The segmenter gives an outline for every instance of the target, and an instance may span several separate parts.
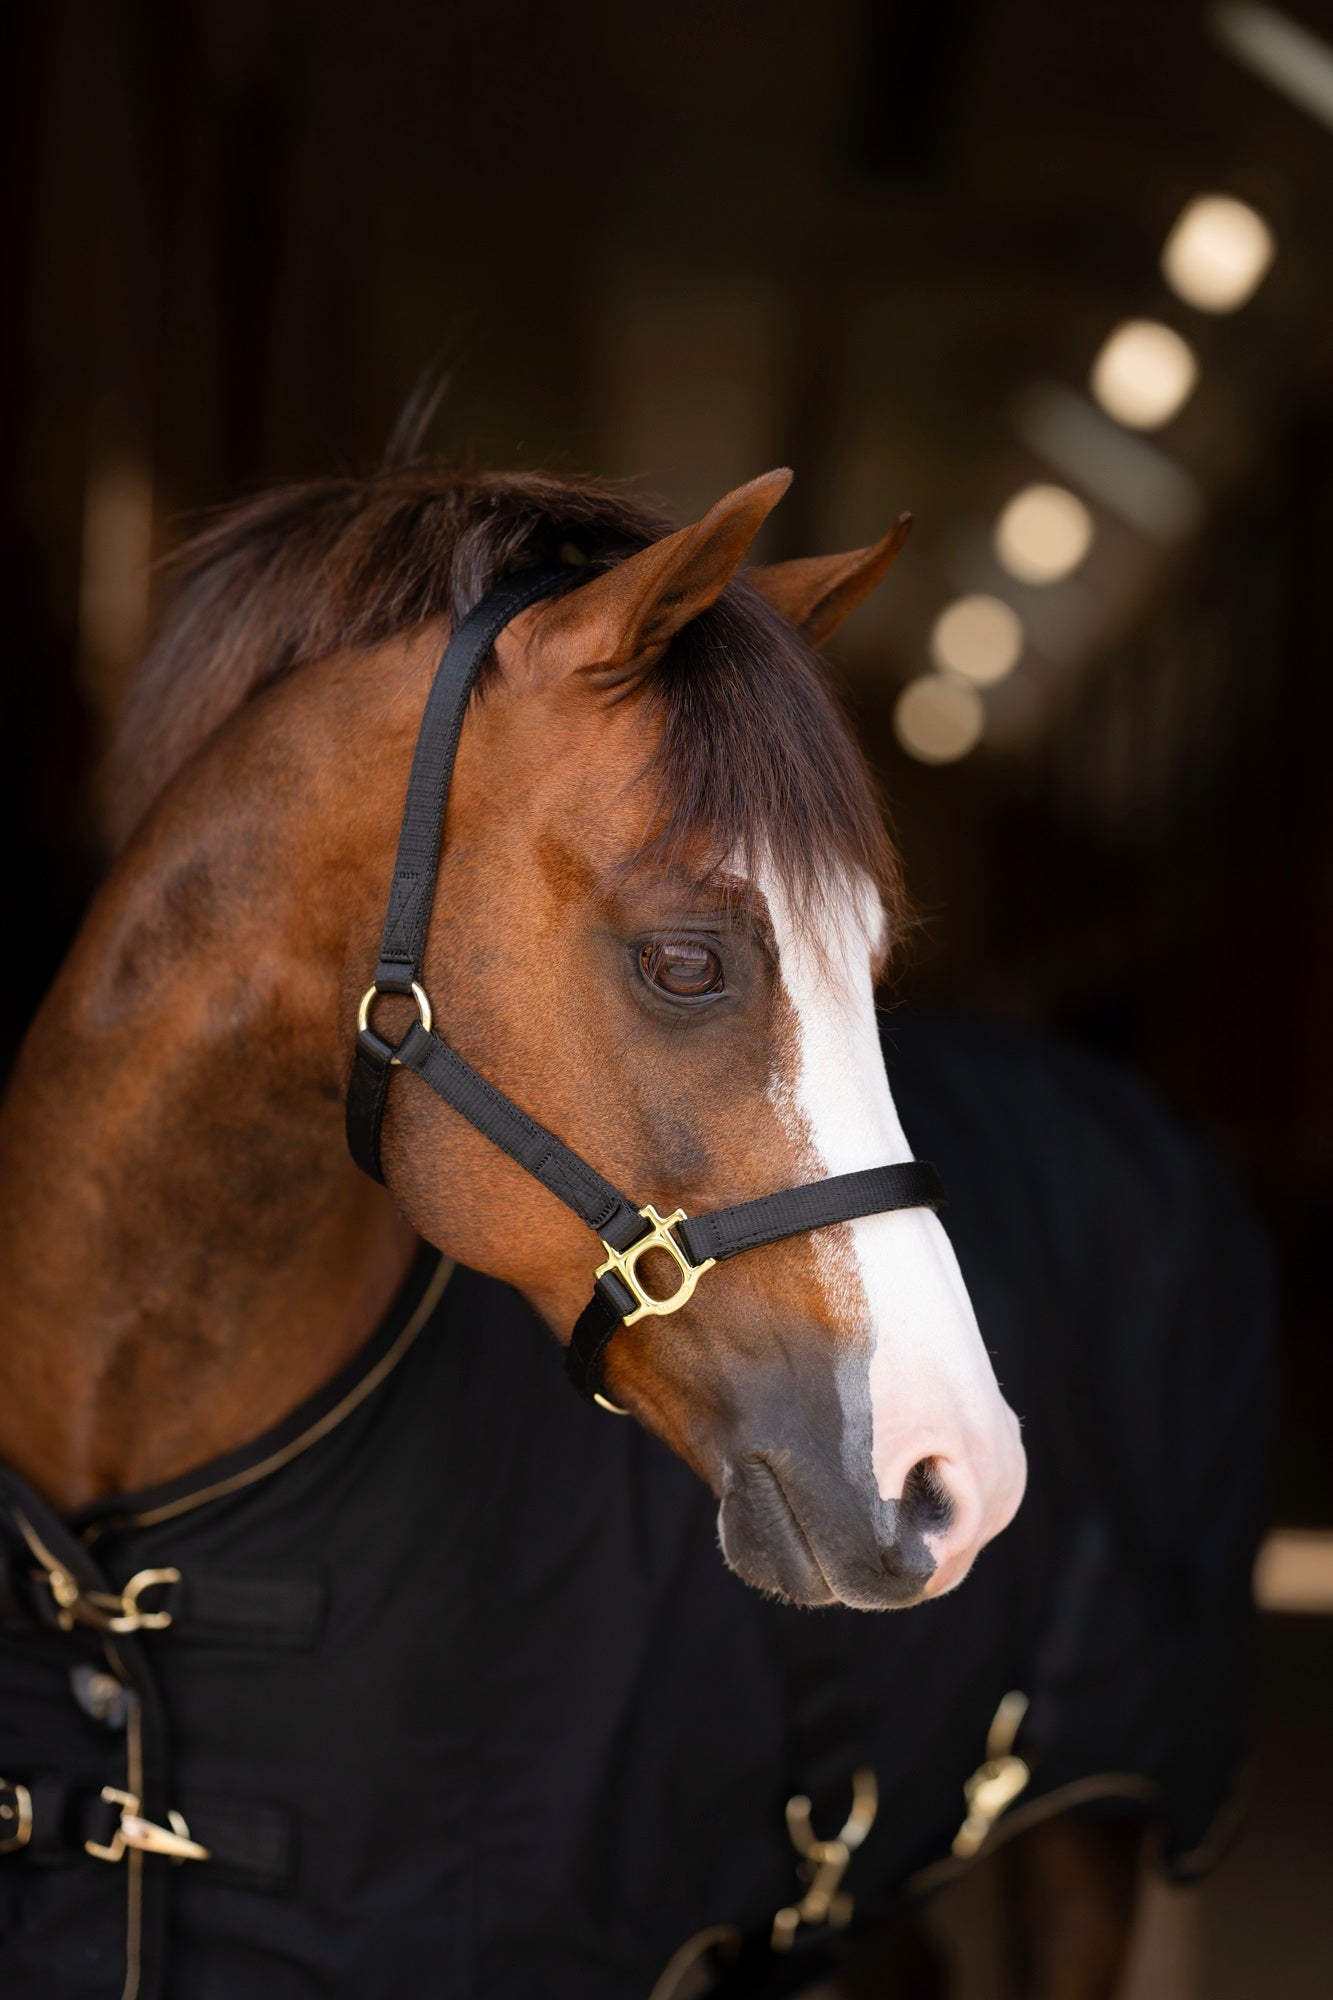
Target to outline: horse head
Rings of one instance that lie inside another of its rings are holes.
[[[592,566],[580,588],[526,610],[501,636],[460,738],[424,974],[438,1026],[473,1067],[634,1198],[689,1215],[839,1173],[911,1158],[881,1059],[874,995],[900,910],[896,873],[868,778],[813,651],[891,565],[907,527],[852,555],[740,570],[753,535],[789,480],[778,472],[729,494],[697,523],[625,551],[591,532],[565,556]],[[949,1590],[1017,1509],[1025,1476],[1016,1420],[1001,1396],[944,1225],[916,1208],[815,1230],[708,1270],[678,1312],[626,1325],[609,1349],[608,1393],[695,1468],[719,1498],[722,1551],[747,1581],[805,1604],[902,1605]],[[587,1300],[593,1263],[587,1231],[553,1196],[428,1091],[400,1086],[391,1094],[382,1152],[388,1186],[417,1231],[458,1259],[516,1285],[563,1339]],[[641,1260],[646,1284],[666,1296],[678,1281],[659,1249]],[[364,983],[368,937],[350,937],[345,996]]]

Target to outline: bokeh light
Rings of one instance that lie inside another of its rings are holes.
[[[910,682],[901,692],[895,705],[893,721],[896,738],[903,749],[918,762],[943,765],[964,758],[982,738],[985,722],[984,706],[974,687],[964,681],[931,672]]]
[[[1117,421],[1138,430],[1158,429],[1176,415],[1193,391],[1198,378],[1198,364],[1190,344],[1172,328],[1158,321],[1137,319],[1125,321],[1110,334],[1093,363],[1090,387],[1100,406]]]
[[[1184,301],[1200,310],[1220,314],[1235,311],[1249,300],[1269,270],[1277,250],[1273,234],[1266,220],[1250,206],[1230,196],[1208,195],[1195,198],[1182,211],[1168,237],[1162,253],[1162,271],[1169,284]]]
[[[1031,583],[1053,583],[1072,573],[1086,557],[1095,535],[1092,517],[1084,503],[1068,489],[1052,484],[1036,483],[1020,490],[1005,506],[995,527],[995,552],[1006,569],[1019,580]]]
[[[1009,605],[992,595],[977,593],[957,599],[941,612],[930,633],[930,650],[933,661],[941,671],[955,673],[980,686],[994,685],[1012,672],[1022,653],[1025,638],[1021,620]]]

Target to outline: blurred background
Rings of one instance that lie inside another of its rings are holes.
[[[372,464],[423,368],[443,363],[451,381],[430,442],[461,459],[633,476],[682,517],[776,462],[798,471],[762,552],[771,559],[867,543],[909,506],[918,526],[891,584],[838,635],[833,661],[891,803],[923,924],[900,982],[908,999],[997,1013],[1064,1032],[1129,1061],[1237,1166],[1270,1226],[1283,1274],[1283,1402],[1273,1538],[1260,1569],[1268,1673],[1249,1835],[1203,1892],[1207,1996],[1328,1993],[1333,1589],[1330,1135],[1333,1131],[1333,314],[1333,7],[1079,0],[791,0],[639,10],[495,0],[482,7],[334,0],[47,0],[19,6],[10,32],[3,476],[3,817],[13,924],[24,945],[0,1004],[10,1047],[71,934],[99,868],[95,766],[153,617],[153,565],[189,516],[273,477]],[[977,1896],[951,1930],[976,2000],[989,1992]],[[1179,1995],[1165,1960],[1140,1972],[1139,1992]]]

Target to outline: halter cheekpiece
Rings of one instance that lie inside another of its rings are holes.
[[[679,1208],[663,1216],[650,1202],[639,1209],[552,1133],[533,1120],[461,1058],[438,1033],[423,981],[423,958],[433,904],[451,773],[472,687],[499,634],[524,609],[586,577],[588,572],[564,567],[526,570],[497,587],[455,628],[435,673],[414,751],[378,966],[359,1007],[355,1056],[345,1110],[350,1151],[360,1168],[383,1183],[379,1138],[393,1068],[411,1069],[457,1112],[570,1207],[600,1237],[606,1258],[595,1268],[593,1296],[574,1327],[566,1359],[567,1373],[580,1392],[613,1409],[600,1390],[606,1348],[619,1326],[674,1313],[691,1298],[701,1277],[722,1259],[811,1230],[893,1209],[942,1206],[945,1191],[933,1165],[909,1161],[831,1177],[692,1218]],[[395,1047],[370,1025],[374,1001],[384,993],[413,998],[419,1016]],[[650,1294],[636,1273],[639,1260],[649,1250],[661,1250],[675,1263],[679,1284],[666,1299]]]

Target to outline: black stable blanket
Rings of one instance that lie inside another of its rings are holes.
[[[909,1140],[940,1167],[951,1197],[945,1217],[1005,1394],[1024,1420],[1031,1484],[1020,1515],[949,1598],[904,1613],[806,1612],[765,1602],[723,1567],[711,1495],[652,1437],[569,1394],[558,1348],[512,1290],[460,1268],[429,1306],[440,1260],[425,1252],[386,1325],[356,1364],[275,1433],[171,1488],[99,1505],[73,1523],[116,1588],[147,1565],[179,1568],[173,1626],[121,1642],[160,1697],[170,1797],[214,1860],[89,1859],[72,1832],[0,1857],[0,1995],[5,2000],[119,2000],[137,1959],[138,2000],[567,2000],[645,2000],[681,1940],[715,1922],[764,1939],[776,1909],[800,1893],[782,1808],[793,1789],[812,1792],[819,1832],[835,1832],[856,1763],[876,1770],[882,1811],[845,1880],[863,1917],[947,1858],[996,1705],[1013,1688],[1031,1699],[1020,1742],[1034,1773],[1012,1816],[1099,1798],[1157,1820],[1176,1871],[1195,1869],[1228,1792],[1244,1733],[1249,1577],[1265,1474],[1268,1308],[1266,1258],[1230,1181],[1134,1084],[1081,1055],[996,1028],[891,1017],[885,1055]],[[0,1778],[126,1787],[126,1716],[97,1639],[32,1628],[33,1564],[8,1508],[3,1511],[11,1613],[0,1632]],[[127,1941],[133,1866],[150,1899]],[[796,1979],[775,1962],[770,1991]]]

